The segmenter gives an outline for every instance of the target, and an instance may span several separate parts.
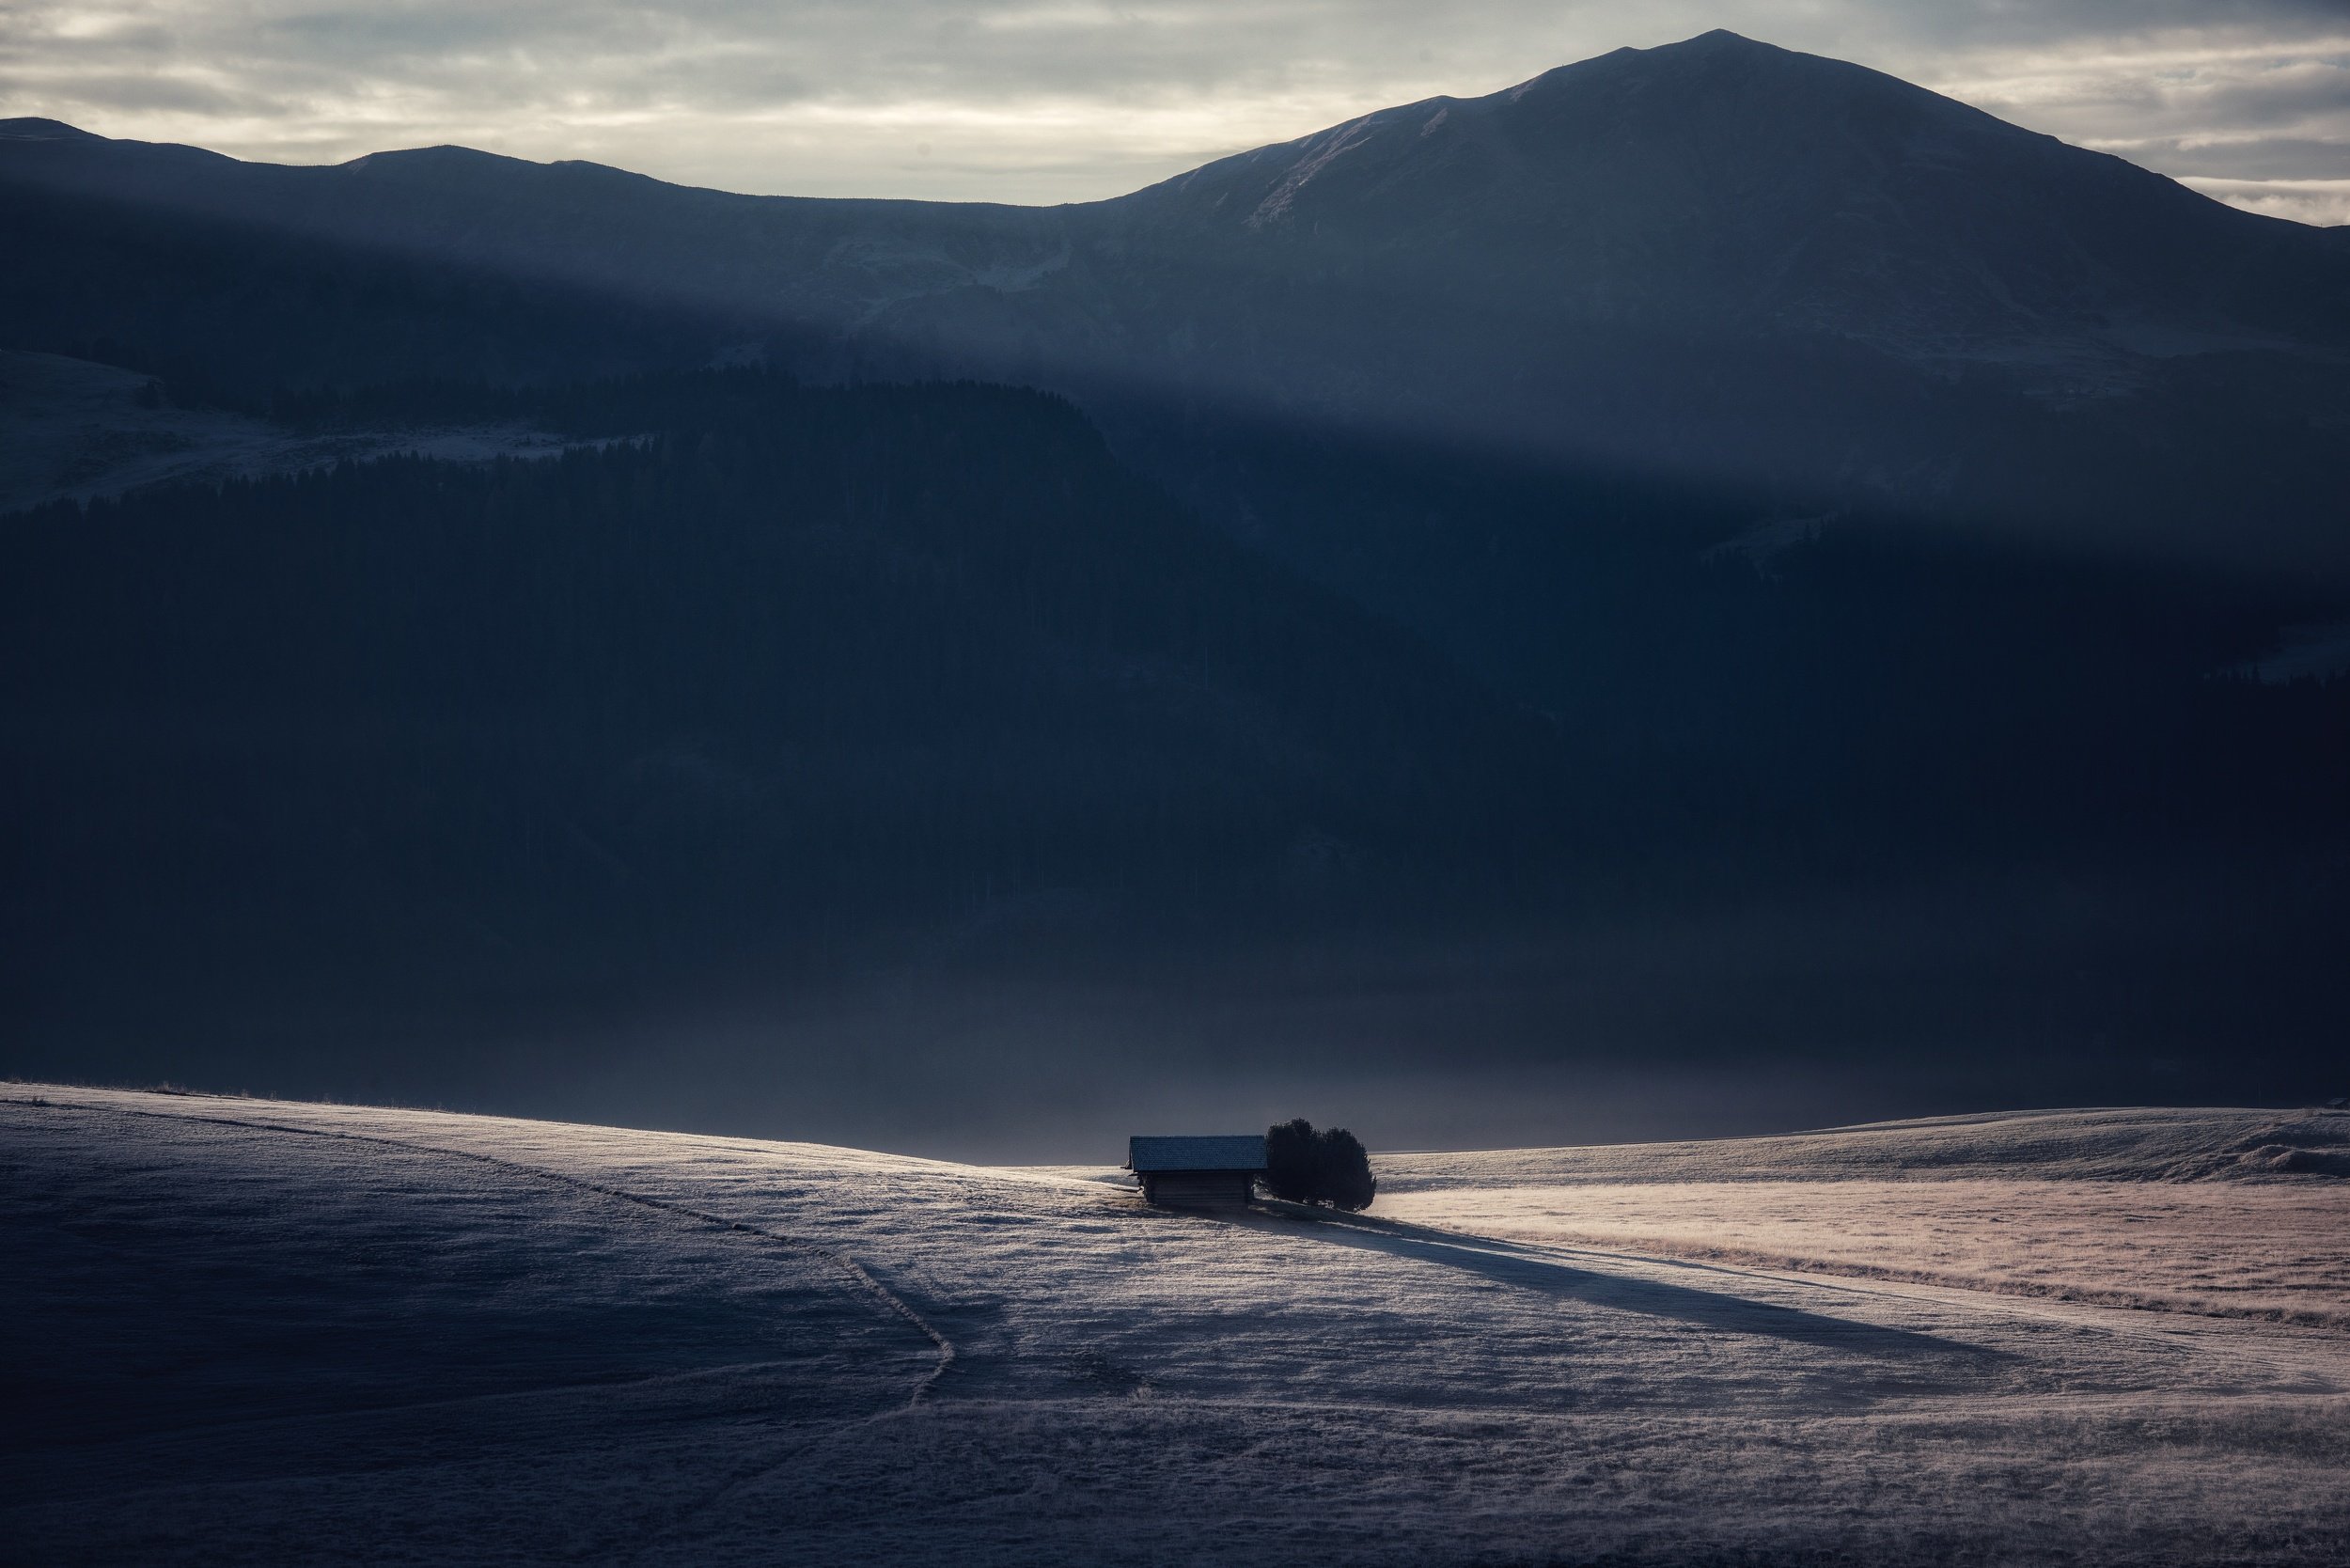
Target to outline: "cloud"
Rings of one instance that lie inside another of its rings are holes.
[[[2221,10],[2191,0],[1658,0],[1634,13],[1590,0],[1460,0],[1436,15],[1420,0],[677,0],[634,6],[603,0],[21,0],[0,8],[0,113],[52,116],[109,134],[191,141],[247,157],[328,162],[390,147],[460,142],[525,157],[590,157],[677,180],[751,191],[1058,201],[1116,194],[1230,151],[1302,134],[1379,106],[1441,93],[1480,94],[1612,47],[1654,45],[1716,26],[1882,68],[2040,130],[2115,151],[2246,204],[2282,200],[2283,187],[2238,190],[2244,181],[2326,180],[2350,161],[2350,19],[2338,0],[2240,0]]]
[[[2289,39],[2157,34],[2122,46],[2081,47],[2062,53],[1982,50],[1934,85],[1996,113],[2178,174],[2323,178],[2350,161],[2350,18],[2333,31]]]
[[[2304,223],[2326,226],[2350,225],[2350,179],[2288,180],[2240,180],[2187,178],[2184,182],[2216,198],[2248,211]]]

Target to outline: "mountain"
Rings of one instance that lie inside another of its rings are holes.
[[[515,281],[696,316],[708,341],[784,335],[807,373],[955,372],[1027,381],[1074,393],[1157,463],[1168,413],[1201,403],[1317,426],[1458,441],[1515,456],[1619,464],[1912,506],[2074,513],[2102,485],[2125,508],[2199,509],[2233,493],[2214,477],[2248,442],[2269,447],[2264,472],[2309,478],[2311,418],[2330,432],[2350,408],[2350,251],[2338,235],[2231,210],[2118,159],[2062,145],[1880,73],[1716,32],[1663,49],[1617,51],[1477,100],[1433,99],[1222,161],[1126,197],[1058,208],[738,196],[677,187],[587,164],[537,165],[449,148],[375,155],[326,169],[245,165],[193,149],[109,142],[41,120],[0,125],[0,171],[14,201],[57,196],[250,228],[258,244],[297,238]],[[90,305],[40,324],[46,349],[148,328]],[[55,214],[39,239],[18,224],[12,261],[78,244]],[[2070,453],[2009,463],[2057,418]],[[2176,431],[2221,424],[2177,452]],[[2247,408],[2242,388],[2281,387]]]
[[[2082,354],[2151,355],[2302,341],[2350,347],[2350,307],[2337,249],[2303,227],[2235,212],[2118,159],[2076,149],[1872,71],[1714,32],[1673,47],[1619,51],[1475,100],[1433,99],[1220,162],[1107,206],[1149,229],[1214,234],[1234,249],[1292,247],[1354,258],[1356,276],[1414,280],[1418,291],[1510,321],[1626,324],[1676,332],[1764,337],[1818,333],[1924,365],[2025,362],[2050,375]]]
[[[748,931],[797,954],[886,927],[934,952],[1041,908],[1063,935],[1104,926],[1101,902],[1215,933],[1252,978],[1167,976],[1067,1032],[1262,1050],[1463,1039],[1549,1060],[1572,1039],[1741,1059],[1766,1035],[1793,1051],[2102,1067],[2047,1094],[2157,1093],[2143,1076],[2229,1049],[2302,1094],[2345,1002],[2331,957],[2350,931],[2348,684],[2326,681],[2350,611],[2338,449],[2350,419],[2350,249],[2342,234],[2253,216],[1859,68],[1718,35],[1573,65],[1492,97],[1400,107],[1111,200],[1059,208],[749,197],[443,148],[290,169],[10,121],[0,141],[0,348],[104,362],[160,378],[159,401],[231,407],[257,448],[390,450],[431,429],[625,446],[542,471],[603,475],[628,525],[507,469],[432,465],[156,498],[12,529],[22,789],[44,792],[14,853],[77,918],[118,916],[77,855],[133,888],[149,827],[207,898],[203,868],[272,866],[246,930],[342,947],[306,970],[393,953],[501,994],[672,965]],[[693,515],[711,361],[767,364],[855,462],[803,450],[776,503],[819,521],[776,534],[743,488],[766,459],[711,456],[728,510],[650,553],[643,537]],[[68,927],[21,898],[21,974],[105,978],[134,945],[203,970],[196,923]],[[820,388],[958,376],[1051,390],[1070,403],[986,400],[825,405]],[[145,786],[130,736],[156,733],[182,678],[222,707]],[[304,914],[304,865],[331,848],[328,906],[351,914],[381,882],[398,939]],[[988,571],[953,536],[961,511],[987,521]],[[466,690],[514,656],[540,684]],[[618,902],[565,890],[632,867]],[[266,624],[288,668],[245,664]],[[512,906],[483,936],[451,911]],[[354,516],[352,557],[313,557]],[[1269,920],[1321,956],[1255,940]],[[369,761],[386,725],[406,764]]]

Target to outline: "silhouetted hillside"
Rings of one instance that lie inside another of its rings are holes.
[[[13,286],[0,293],[0,343],[156,374],[176,400],[261,412],[285,389],[347,386],[424,378],[507,384],[571,380],[703,364],[728,335],[719,318],[628,294],[305,235],[260,234],[240,220],[155,209],[70,190],[15,187],[1,199],[0,257]]]
[[[1329,900],[1491,904],[1523,895],[1557,856],[1535,852],[1563,770],[1543,729],[1508,716],[1412,643],[1191,522],[1121,470],[1067,405],[1030,392],[945,386],[807,391],[752,371],[566,392],[545,413],[619,438],[551,459],[462,465],[405,459],[20,514],[0,525],[12,861],[8,941],[19,996],[72,991],[128,963],[153,976],[193,965],[262,978],[518,987],[795,954],[897,922],[950,925],[996,901],[1052,895],[1104,930],[1284,918]]]
[[[124,204],[154,223],[227,222],[269,269],[277,247],[305,240],[518,282],[534,303],[574,290],[700,321],[705,352],[776,337],[803,375],[976,375],[1068,391],[1162,478],[1215,460],[1232,420],[1481,448],[1497,458],[1643,473],[2065,535],[2108,549],[2291,571],[2344,570],[2350,547],[2325,518],[2330,455],[2350,404],[2350,253],[2329,233],[2232,210],[2115,158],[2063,145],[1870,70],[1716,33],[1660,49],[1617,51],[1480,99],[1431,99],[1220,162],[1126,197],[1058,208],[742,196],[682,188],[581,163],[540,165],[446,147],[377,155],[328,169],[244,165],[193,149],[110,142],[27,120],[0,134],[0,183],[10,205],[58,193]],[[104,268],[136,266],[85,223],[44,211],[12,225],[12,259],[67,275],[92,245]],[[122,335],[118,285],[31,306],[54,350]],[[378,349],[290,366],[285,380],[352,383],[431,371],[414,352]],[[160,234],[140,291],[165,299],[190,291]],[[665,338],[613,338],[604,356],[664,364]],[[262,345],[282,329],[263,309],[223,304]],[[262,352],[213,342],[218,366]]]

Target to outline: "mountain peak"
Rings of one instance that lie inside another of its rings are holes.
[[[1680,223],[1698,212],[1719,223],[1751,212],[1781,227],[1833,221],[1840,211],[1879,211],[1886,192],[1929,204],[1954,198],[1952,192],[1909,193],[1919,177],[1966,165],[1996,184],[2016,172],[2005,166],[2022,145],[2044,140],[1980,111],[1864,66],[1807,54],[1717,29],[1647,49],[1627,48],[1558,68],[1485,96],[1402,104],[1310,135],[1219,161],[1138,196],[1186,193],[1258,230],[1353,223],[1349,206],[1414,207],[1441,232],[1491,215],[1511,223]]]
[[[46,118],[27,117],[0,119],[0,140],[38,141],[72,140],[97,141],[106,139],[70,124]]]
[[[1936,97],[1928,90],[1853,62],[1806,53],[1718,28],[1683,39],[1644,48],[1624,47],[1601,55],[1558,67],[1501,95],[1513,98],[1537,86],[1689,79],[1692,74],[1731,71],[1742,80],[1766,81],[1798,72],[1808,80],[1878,84],[1881,87],[1904,89],[1921,100]]]
[[[1727,28],[1715,28],[1678,42],[1655,47],[1647,53],[1705,49],[1719,50],[1740,48],[1785,53],[1777,46],[1752,39]]]
[[[344,169],[380,173],[392,170],[439,171],[526,165],[528,161],[453,144],[441,144],[429,147],[388,150],[362,155],[340,165]]]

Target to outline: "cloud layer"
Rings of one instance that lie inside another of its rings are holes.
[[[530,158],[591,158],[688,182],[751,191],[1058,202],[1114,195],[1236,149],[1296,136],[1372,108],[1442,93],[1477,94],[1618,46],[1651,46],[1717,26],[1888,70],[2033,128],[2126,156],[2243,206],[2313,222],[2350,223],[2350,7],[2340,0],[2051,0],[2023,8],[1999,0],[1657,0],[1636,16],[1592,0],[1465,0],[1435,14],[1420,0],[684,0],[633,6],[601,0],[0,0],[0,114],[53,116],[110,135],[184,141],[274,162],[337,161],[386,148],[456,142]]]

